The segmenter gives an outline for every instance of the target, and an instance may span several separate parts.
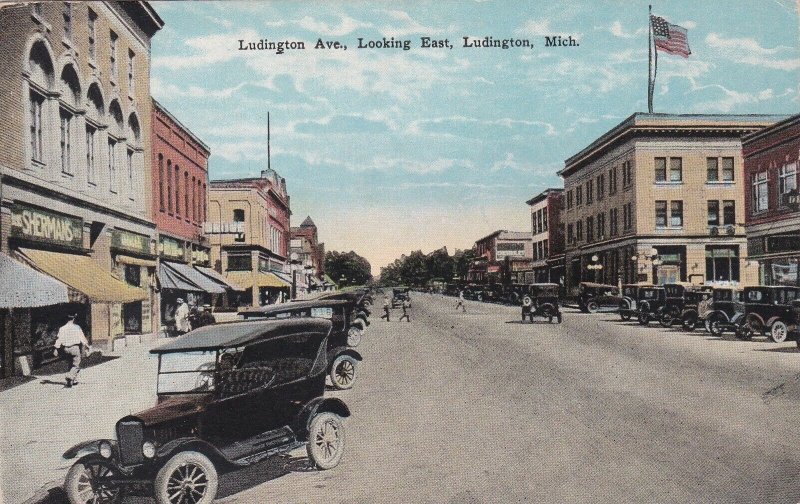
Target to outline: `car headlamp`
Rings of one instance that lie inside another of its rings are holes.
[[[142,454],[147,458],[153,458],[156,453],[156,449],[154,443],[149,441],[145,441],[142,446]]]
[[[107,441],[101,441],[99,445],[99,453],[102,457],[107,459],[112,457],[112,448],[111,444]]]

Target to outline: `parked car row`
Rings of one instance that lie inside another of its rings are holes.
[[[240,311],[243,320],[201,327],[150,351],[158,357],[157,394],[156,406],[118,420],[115,439],[88,440],[69,449],[63,455],[65,459],[77,459],[66,475],[64,488],[71,503],[119,502],[127,495],[153,496],[158,504],[211,504],[217,493],[219,473],[244,467],[271,456],[305,446],[311,464],[322,470],[335,467],[343,457],[345,440],[344,419],[351,415],[348,406],[339,398],[325,396],[327,376],[335,389],[348,389],[354,385],[357,366],[363,357],[352,348],[358,345],[369,322],[371,298],[367,291],[328,293],[318,298]]]

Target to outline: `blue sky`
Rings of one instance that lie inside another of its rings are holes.
[[[495,229],[530,230],[527,199],[560,181],[556,174],[565,159],[634,112],[646,110],[647,62],[647,2],[630,1],[483,1],[335,2],[153,2],[166,25],[152,40],[152,94],[211,147],[210,171],[212,179],[254,175],[267,166],[266,121],[270,111],[272,138],[272,167],[287,179],[295,225],[311,214],[329,250],[354,250],[370,260],[375,271],[405,251],[464,248]],[[654,111],[676,113],[796,113],[800,107],[800,55],[797,4],[791,0],[727,1],[653,1],[653,12],[687,28],[692,55],[687,59],[660,53]],[[460,47],[462,36],[526,39],[536,44],[532,49],[476,49]],[[306,51],[238,51],[238,39],[255,40],[305,40]],[[359,39],[411,39],[412,50],[355,49]],[[580,47],[544,48],[544,35],[573,35]],[[418,49],[420,36],[450,39],[454,49]],[[319,37],[348,45],[348,51],[311,49]]]

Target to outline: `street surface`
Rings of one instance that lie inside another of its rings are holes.
[[[400,310],[393,310],[390,324],[379,319],[381,295],[359,351],[365,356],[354,389],[333,393],[348,404],[354,415],[347,420],[347,447],[342,464],[327,472],[309,470],[302,450],[223,476],[219,491],[220,503],[430,503],[471,504],[504,502],[793,503],[800,502],[800,455],[795,438],[800,400],[800,353],[793,342],[778,345],[759,338],[751,342],[715,339],[703,332],[688,333],[621,322],[616,314],[587,315],[567,308],[563,324],[519,323],[519,308],[466,301],[467,312],[455,311],[455,298],[414,294],[410,323],[397,322]],[[1,429],[5,461],[21,460],[17,466],[2,468],[7,502],[20,502],[39,490],[33,502],[64,502],[55,488],[69,464],[57,460],[63,450],[79,439],[111,435],[117,417],[153,403],[154,364],[142,348],[134,348],[117,360],[83,371],[85,382],[69,391],[35,381],[2,393],[3,409],[20,415]],[[65,405],[58,415],[37,407],[41,395],[52,405],[53,395]]]

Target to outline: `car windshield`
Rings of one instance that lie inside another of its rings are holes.
[[[162,394],[191,393],[208,392],[214,390],[214,381],[213,377],[216,366],[216,351],[192,351],[161,354],[157,387],[157,393]]]

